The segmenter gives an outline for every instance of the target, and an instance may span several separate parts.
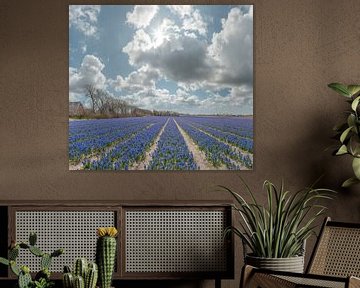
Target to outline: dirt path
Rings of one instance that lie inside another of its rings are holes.
[[[205,155],[202,151],[198,149],[198,147],[194,142],[180,126],[176,121],[174,118],[174,121],[178,129],[183,137],[188,148],[190,152],[192,152],[194,159],[196,163],[200,168],[200,170],[226,170],[225,164],[219,167],[215,167],[210,163],[207,160]]]
[[[164,125],[159,132],[153,143],[150,148],[146,153],[145,155],[145,159],[141,162],[137,163],[135,163],[128,169],[131,170],[145,170],[145,166],[149,166],[148,165],[152,159],[152,158],[151,154],[156,150],[158,143],[158,142],[168,123],[170,119],[170,117],[169,117]]]

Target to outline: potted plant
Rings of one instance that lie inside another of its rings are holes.
[[[351,108],[347,113],[348,114],[346,122],[336,126],[334,129],[337,133],[336,138],[339,138],[340,144],[334,152],[334,155],[344,155],[349,154],[352,158],[352,166],[354,174],[354,177],[352,177],[343,182],[342,186],[345,187],[360,183],[360,109],[359,105],[360,99],[360,85],[346,85],[339,83],[332,83],[327,86],[339,94],[347,98],[347,102],[350,104]]]
[[[251,201],[246,201],[244,197],[230,189],[221,185],[221,188],[229,192],[234,198],[236,202],[233,207],[240,216],[239,227],[232,226],[226,229],[226,234],[232,232],[242,240],[244,247],[247,247],[250,253],[244,255],[245,259],[245,263],[256,267],[274,270],[296,272],[303,273],[304,263],[304,248],[305,242],[314,231],[316,219],[324,213],[326,207],[317,203],[320,199],[331,199],[331,195],[334,191],[327,189],[304,188],[295,193],[285,190],[282,182],[280,189],[268,180],[264,181],[264,188],[267,194],[267,202],[265,206],[260,204],[256,199],[253,193],[243,180],[242,180]]]

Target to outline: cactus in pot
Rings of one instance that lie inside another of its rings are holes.
[[[96,260],[98,265],[99,271],[99,284],[100,288],[110,288],[111,286],[112,276],[114,269],[116,254],[116,237],[118,233],[116,227],[102,227],[97,229],[97,235],[98,235],[96,251]]]

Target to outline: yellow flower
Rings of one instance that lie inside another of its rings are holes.
[[[114,227],[99,227],[97,230],[97,236],[100,237],[108,236],[112,237],[116,237],[118,233],[117,229]]]

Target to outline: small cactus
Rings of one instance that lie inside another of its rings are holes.
[[[52,258],[59,256],[63,253],[63,249],[59,249],[50,254],[45,253],[36,246],[37,237],[35,233],[30,233],[29,240],[29,244],[23,242],[17,243],[12,239],[8,252],[8,259],[0,257],[0,263],[6,265],[10,266],[10,268],[15,275],[18,276],[18,284],[19,288],[40,287],[49,287],[53,282],[50,281],[50,273],[49,269],[51,264]],[[33,281],[30,274],[30,270],[28,266],[22,266],[21,268],[17,265],[16,260],[19,254],[20,249],[30,250],[28,251],[37,257],[41,257],[41,264],[40,262],[41,270],[35,275],[35,281]]]
[[[41,251],[38,247],[30,245],[32,246],[29,247],[29,251],[34,255],[39,257],[43,256],[44,252]]]
[[[63,282],[63,287],[66,288],[73,288],[74,284],[74,277],[72,273],[71,272],[67,272],[65,273],[64,273],[62,278]]]
[[[41,269],[49,269],[52,261],[52,258],[50,254],[46,253],[44,253],[41,258],[41,264],[40,262]]]
[[[31,232],[29,236],[29,243],[31,246],[35,246],[37,241],[37,234],[33,232]]]
[[[69,266],[64,266],[63,281],[63,288],[78,288],[77,285],[81,288],[83,284],[83,288],[95,288],[96,286],[98,275],[98,269],[96,263],[92,263],[87,264],[88,262],[86,258],[77,258],[74,264],[74,272],[72,273]]]
[[[73,286],[75,288],[85,288],[85,285],[84,280],[82,276],[77,275],[77,276],[74,277]]]
[[[28,288],[31,283],[32,283],[32,279],[30,273],[29,273],[30,271],[28,267],[27,266],[23,266],[19,275],[18,282],[18,284],[19,288]]]
[[[15,261],[19,254],[19,246],[15,246],[15,247],[9,250],[8,253],[9,260],[13,260]]]
[[[99,237],[97,241],[96,253],[96,257],[97,263],[99,270],[99,280],[101,288],[110,288],[111,286],[112,276],[114,269],[116,254],[116,241],[117,231],[115,227],[108,227],[104,228],[97,228],[97,234]]]
[[[74,274],[77,276],[81,276],[84,280],[85,279],[86,273],[88,267],[88,263],[86,258],[78,258],[75,262],[74,270]]]
[[[96,263],[89,263],[87,273],[86,271],[85,284],[85,288],[95,288],[96,286],[97,281],[98,277],[98,267]]]

